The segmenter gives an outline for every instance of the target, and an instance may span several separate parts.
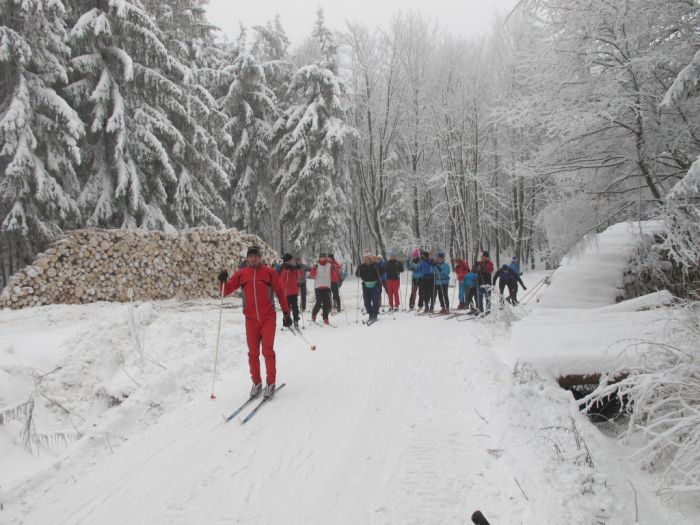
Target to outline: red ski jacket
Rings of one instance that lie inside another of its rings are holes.
[[[339,282],[340,278],[341,265],[336,261],[334,260],[330,260],[331,268],[331,283],[335,283]]]
[[[279,278],[281,284],[285,292],[285,296],[298,295],[299,291],[299,282],[301,271],[296,265],[288,265],[284,264],[282,268]]]
[[[467,262],[461,259],[456,259],[457,263],[455,267],[455,271],[457,275],[458,281],[461,282],[466,274],[470,272],[469,266]]]
[[[270,316],[275,316],[275,311],[273,293],[276,294],[283,313],[290,313],[284,289],[276,272],[263,264],[256,268],[246,267],[236,272],[224,285],[224,296],[231,294],[240,287],[243,291],[244,313],[246,319],[261,321],[266,319]]]

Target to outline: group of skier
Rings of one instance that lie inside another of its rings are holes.
[[[262,264],[260,248],[253,246],[248,249],[246,259],[237,272],[230,276],[226,270],[221,271],[218,278],[222,298],[241,288],[242,292],[250,372],[253,385],[249,398],[255,398],[263,390],[260,363],[261,347],[266,367],[266,385],[263,399],[270,399],[275,391],[276,371],[274,345],[276,322],[274,299],[276,294],[283,316],[283,327],[299,329],[300,312],[307,310],[307,277],[314,280],[315,303],[312,309],[311,321],[315,322],[320,311],[324,325],[329,325],[329,317],[333,308],[337,312],[342,309],[340,289],[347,274],[331,253],[320,253],[317,262],[312,266],[305,265],[301,258],[287,253],[274,269]],[[439,314],[450,313],[449,286],[452,269],[443,252],[438,252],[434,259],[428,251],[415,250],[404,264],[398,260],[395,253],[389,253],[387,261],[366,251],[355,274],[361,282],[364,305],[369,325],[378,319],[384,290],[388,298],[388,311],[394,312],[400,309],[400,285],[402,272],[410,272],[410,291],[408,311],[416,307],[424,313],[434,312],[436,296],[440,304]],[[504,265],[493,274],[494,266],[486,250],[471,268],[466,260],[458,258],[453,261],[459,292],[458,310],[470,309],[474,312],[486,314],[490,308],[490,290],[498,283],[501,296],[507,286],[509,293],[508,301],[517,305],[518,286],[527,289],[520,278],[519,260],[514,256],[509,265]]]
[[[449,286],[452,269],[443,252],[438,252],[434,259],[428,251],[414,250],[404,266],[391,252],[386,262],[379,256],[374,257],[368,252],[364,254],[362,263],[357,270],[356,275],[362,282],[364,304],[370,320],[376,320],[380,307],[382,289],[386,291],[389,304],[389,311],[399,310],[400,303],[399,292],[401,272],[408,271],[411,275],[411,287],[407,310],[412,310],[416,307],[424,313],[434,312],[436,297],[440,305],[439,315],[450,313]],[[519,259],[513,256],[510,264],[504,265],[493,275],[494,266],[485,250],[471,269],[466,259],[456,258],[453,262],[459,293],[458,311],[470,309],[476,312],[488,313],[490,305],[490,289],[498,283],[501,296],[507,286],[509,294],[507,301],[514,305],[518,303],[517,296],[519,287],[526,288],[520,277]]]

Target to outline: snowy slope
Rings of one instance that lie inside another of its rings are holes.
[[[634,494],[629,479],[640,493],[640,523],[697,524],[697,514],[684,517],[648,493],[649,479],[609,454],[607,442],[577,411],[569,395],[527,366],[515,368],[500,362],[487,342],[494,339],[491,325],[397,314],[395,320],[385,315],[371,328],[355,323],[356,285],[350,280],[343,288],[350,312],[333,318],[337,328],[306,327],[305,336],[319,347],[313,353],[300,338],[281,331],[277,340],[279,380],[288,384],[250,423],[221,423],[221,416],[245,398],[249,385],[240,308],[225,309],[216,401],[209,400],[218,304],[211,302],[145,304],[136,309],[137,333],[145,336],[145,363],[142,372],[139,346],[133,343],[127,305],[66,306],[0,313],[0,321],[13,328],[0,350],[22,358],[25,368],[32,366],[32,337],[40,337],[43,321],[50,315],[56,322],[43,340],[56,358],[33,366],[64,367],[39,382],[40,391],[72,412],[71,420],[85,435],[59,453],[50,468],[38,468],[18,482],[3,452],[32,464],[33,458],[11,443],[8,425],[0,426],[0,522],[33,524],[210,523],[466,523],[471,512],[479,507],[494,524],[630,524],[634,515]],[[37,420],[38,432],[54,426],[72,427],[62,409],[42,407]],[[108,396],[128,395],[120,405],[108,408]],[[576,439],[576,430],[584,440],[591,457]]]
[[[662,306],[670,301],[670,294],[663,292],[640,298],[615,304],[616,299],[621,293],[623,274],[628,265],[640,227],[639,223],[621,223],[612,226],[592,239],[581,254],[567,257],[550,278],[551,284],[540,287],[527,307],[530,311],[526,318],[514,325],[507,344],[499,351],[503,360],[512,365],[518,362],[529,362],[548,375],[605,373],[619,358],[629,365],[638,362],[638,351],[644,347],[638,341],[655,338],[663,329],[666,319],[666,311],[651,306]],[[645,234],[657,232],[661,226],[658,222],[644,222],[641,226]]]

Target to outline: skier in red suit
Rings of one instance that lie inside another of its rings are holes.
[[[262,382],[260,368],[260,347],[262,342],[262,353],[265,360],[266,374],[266,386],[263,397],[268,398],[274,394],[276,376],[274,342],[276,327],[276,317],[273,294],[276,294],[284,315],[283,322],[284,327],[291,326],[292,322],[284,287],[275,271],[261,262],[260,248],[253,246],[247,250],[247,266],[237,271],[229,278],[227,270],[222,271],[218,277],[224,297],[242,287],[247,342],[250,372],[253,383],[251,398],[256,396],[262,391]]]

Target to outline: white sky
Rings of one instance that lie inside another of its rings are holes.
[[[208,9],[210,21],[219,27],[231,38],[235,38],[238,33],[239,21],[246,26],[262,25],[276,14],[280,15],[282,23],[293,45],[301,42],[306,36],[310,35],[316,15],[316,10],[319,5],[324,8],[327,25],[333,30],[345,30],[345,20],[360,20],[371,26],[383,25],[398,11],[414,11],[436,19],[440,27],[454,35],[475,36],[484,33],[490,28],[493,15],[498,11],[506,14],[519,0],[318,0],[312,1],[290,0],[211,0]]]

